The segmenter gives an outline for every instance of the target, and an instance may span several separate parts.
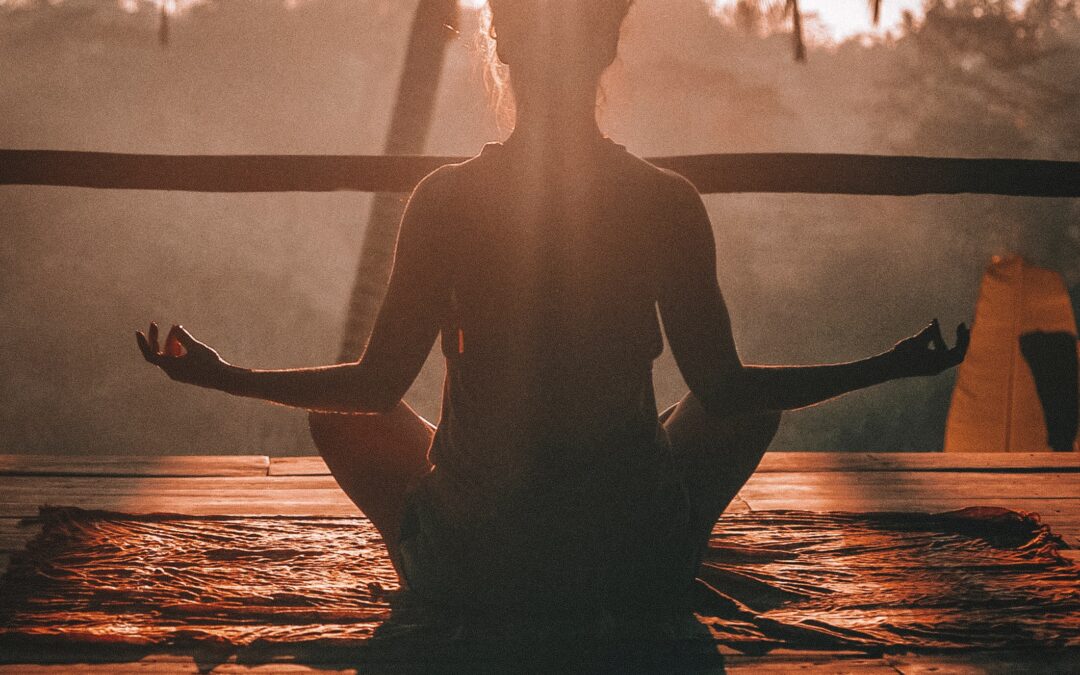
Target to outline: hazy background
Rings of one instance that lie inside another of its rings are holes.
[[[328,364],[336,355],[370,199],[364,194],[221,195],[0,187],[0,453],[253,453],[277,455],[314,453],[303,413],[173,384],[140,359],[132,334],[150,321],[182,323],[236,364],[263,368]],[[810,62],[794,64],[788,34],[775,34],[776,16],[728,8],[719,18],[701,0],[639,0],[626,27],[622,55],[607,81],[602,126],[632,151],[644,155],[741,151],[816,151],[1080,159],[1080,29],[1075,4],[1054,0],[1020,3],[967,0],[932,4],[887,35],[829,44],[823,27],[810,20]],[[159,153],[380,153],[414,3],[400,0],[216,0],[173,19],[169,47],[157,45],[157,16],[100,0],[0,3],[0,147]],[[744,361],[763,363],[804,363],[855,359],[883,350],[937,316],[947,327],[971,318],[981,272],[992,254],[1013,251],[1061,271],[1076,294],[1080,276],[1080,208],[1076,200],[963,197],[889,198],[747,195],[706,197],[717,237],[720,273]],[[888,384],[821,407],[786,415],[774,450],[931,451],[940,449],[953,375]],[[461,39],[451,45],[429,152],[468,155],[499,135],[484,92],[471,31],[477,19],[465,14]],[[407,399],[425,414],[436,416],[442,365],[433,359]],[[673,403],[686,389],[667,354],[655,368],[660,405]]]

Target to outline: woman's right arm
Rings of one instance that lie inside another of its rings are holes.
[[[393,269],[385,297],[363,357],[354,362],[313,368],[264,370],[242,368],[223,361],[213,349],[195,339],[180,326],[173,326],[162,348],[158,344],[157,326],[152,323],[148,333],[137,332],[137,341],[145,359],[160,368],[174,380],[224,392],[318,412],[365,413],[387,412],[395,407],[418,374],[438,335],[438,313],[445,291],[443,258],[445,254],[436,235],[444,217],[443,206],[445,169],[426,178],[414,192],[403,217],[396,246]]]
[[[733,338],[730,317],[717,281],[715,242],[707,211],[692,184],[675,178],[670,211],[673,218],[668,245],[659,250],[669,258],[662,267],[658,304],[668,341],[679,368],[691,391],[713,415],[726,416],[757,410],[787,410],[811,406],[852,391],[902,377],[937,374],[962,362],[968,345],[968,331],[962,324],[957,331],[957,345],[949,350],[943,342],[936,320],[920,333],[897,344],[893,349],[868,358],[848,363],[805,366],[746,366],[740,360]]]

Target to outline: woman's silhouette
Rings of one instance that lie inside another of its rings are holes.
[[[177,325],[159,349],[156,325],[136,336],[145,358],[179,381],[310,410],[316,443],[339,484],[381,531],[404,584],[432,599],[465,606],[521,605],[565,608],[568,603],[657,606],[677,602],[690,586],[713,524],[755,469],[777,429],[781,411],[807,406],[894,378],[935,374],[962,361],[968,332],[960,326],[956,348],[946,348],[937,323],[879,355],[853,363],[800,367],[760,367],[741,364],[717,280],[715,246],[707,212],[692,184],[633,156],[601,134],[594,119],[599,78],[616,57],[620,28],[631,0],[490,0],[498,58],[509,68],[516,105],[516,127],[506,143],[487,145],[478,157],[431,173],[415,190],[403,218],[388,292],[363,357],[354,363],[300,370],[258,371],[232,366]],[[446,365],[442,415],[435,429],[400,402],[439,335]],[[658,417],[651,379],[652,362],[662,351],[661,323],[690,394]]]

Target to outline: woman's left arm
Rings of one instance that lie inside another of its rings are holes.
[[[898,343],[889,351],[864,359],[847,363],[803,366],[742,366],[743,386],[759,392],[764,404],[771,409],[789,410],[812,406],[824,401],[861,389],[897,379],[922,376],[932,376],[959,365],[965,358],[970,339],[970,332],[964,323],[957,327],[955,345],[951,348],[946,345],[936,318],[923,331]]]
[[[137,332],[136,339],[144,357],[176,381],[317,412],[374,413],[390,411],[398,403],[421,369],[438,333],[438,311],[443,283],[440,247],[430,234],[439,227],[440,171],[425,179],[416,189],[407,206],[399,232],[390,282],[370,339],[362,357],[356,362],[313,368],[281,370],[251,370],[224,362],[215,350],[193,338],[182,326],[173,326],[162,348],[158,348],[158,327],[152,323],[147,333]]]

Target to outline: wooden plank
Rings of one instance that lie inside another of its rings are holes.
[[[211,672],[209,663],[203,663],[189,656],[153,655],[136,661],[116,663],[99,662],[80,662],[76,664],[56,663],[56,655],[43,655],[42,660],[46,663],[0,665],[0,675],[67,675],[73,673],[92,675],[195,675]],[[212,672],[216,675],[250,674],[287,675],[318,673],[328,675],[355,675],[358,671],[355,665],[345,663],[310,666],[293,663],[273,663],[257,665],[238,664],[232,661],[213,665]]]
[[[756,474],[739,495],[752,509],[781,508],[821,510],[826,506],[846,510],[930,510],[986,504],[1037,511],[1045,515],[1078,513],[1080,500],[1071,474],[986,474],[895,472],[841,472],[830,474],[802,473]],[[228,514],[243,506],[243,513],[273,513],[274,504],[282,505],[282,513],[297,513],[297,509],[313,509],[320,514],[319,504],[326,504],[333,513],[341,513],[340,504],[347,502],[331,476],[299,476],[185,477],[114,477],[103,480],[99,477],[12,476],[1,479],[3,514],[9,517],[33,515],[39,504],[70,505],[104,509],[173,510],[196,508],[195,513],[211,513],[217,504]]]
[[[1080,515],[1080,500],[1042,499],[1001,499],[959,498],[935,496],[840,497],[824,495],[792,498],[782,496],[760,497],[745,500],[753,511],[790,509],[814,511],[863,512],[886,511],[940,512],[975,506],[999,507],[1038,513],[1045,522],[1053,526],[1059,516],[1067,516],[1067,522],[1075,522]]]
[[[764,657],[727,657],[727,672],[734,673],[762,672],[767,673],[783,673],[802,672],[818,674],[897,675],[897,671],[884,660],[846,655],[830,656],[827,652],[801,658],[768,656]],[[122,675],[135,674],[148,675],[160,673],[195,673],[200,672],[193,658],[181,656],[148,656],[139,661],[126,663],[79,663],[77,667],[58,665],[0,665],[0,674],[52,675],[72,672],[92,674],[104,673]],[[372,672],[431,672],[418,670],[419,664],[395,663],[369,663],[358,670],[354,664],[332,662],[310,666],[293,663],[275,663],[259,665],[244,665],[230,661],[216,666],[213,670],[214,674],[261,673],[277,675],[308,673],[324,673],[331,675],[367,672],[369,667],[373,667]],[[477,672],[499,672],[490,670],[477,663]],[[453,672],[440,670],[434,672]]]
[[[792,673],[809,673],[815,675],[897,675],[897,671],[883,659],[847,656],[833,656],[827,653],[800,657],[770,656],[761,657],[741,656],[726,656],[725,672],[729,674],[742,673],[770,673],[781,675]]]
[[[329,475],[329,470],[321,457],[315,456],[303,456],[299,457],[274,457],[269,460],[268,476],[298,476]]]
[[[954,471],[977,472],[1080,472],[1080,453],[867,453],[768,452],[757,469],[759,473],[785,472],[824,472],[847,471],[873,472],[878,471]]]
[[[9,501],[0,495],[0,518],[25,518],[39,515],[39,506],[69,506],[92,510],[102,510],[136,514],[165,513],[188,515],[218,515],[259,517],[274,516],[363,517],[362,512],[340,491],[265,492],[248,495],[222,497],[209,492],[199,495],[93,495],[83,494],[63,496],[37,501]],[[746,507],[737,501],[729,508],[728,513],[746,512]]]
[[[277,515],[356,516],[359,512],[330,477],[269,478],[264,476],[174,478],[152,477],[40,477],[13,476],[0,479],[0,517],[25,517],[37,515],[41,505],[66,506],[134,513],[170,512],[197,515],[234,515],[257,516]]]
[[[1018,653],[1012,652],[978,653],[955,655],[910,655],[890,656],[885,659],[900,675],[938,675],[945,673],[952,675],[983,675],[989,673],[1022,673],[1026,675],[1059,674],[1080,672],[1080,649],[1041,650],[1037,653]]]
[[[0,150],[0,185],[41,185],[120,189],[193,191],[198,192],[320,192],[346,190],[368,192],[409,192],[425,175],[443,164],[460,161],[463,157],[256,155],[234,156],[148,155],[50,150]],[[1080,197],[1080,162],[1012,159],[979,159],[811,153],[746,153],[656,157],[648,161],[684,175],[704,194],[753,192],[876,195],[962,194],[966,193],[1060,197]]]
[[[892,472],[840,472],[831,474],[777,473],[755,474],[739,494],[748,500],[783,498],[792,501],[808,498],[852,498],[889,500],[928,497],[1007,500],[1020,499],[1080,499],[1074,475],[1050,473],[1033,476],[1029,474],[991,474]],[[46,477],[12,476],[3,479],[3,501],[35,503],[79,496],[136,496],[150,494],[180,498],[201,496],[232,497],[250,497],[268,493],[285,499],[289,493],[309,491],[339,491],[333,476],[215,477],[112,477],[104,480],[99,477]]]
[[[211,495],[200,497],[145,496],[79,497],[52,502],[56,506],[71,506],[131,513],[174,513],[192,515],[223,515],[256,517],[277,516],[360,517],[362,513],[341,493],[328,492],[309,496],[293,495],[283,498],[272,495],[234,499],[219,499]],[[1080,509],[1075,500],[1065,504],[1058,500],[1032,500],[1012,501],[1006,504],[965,499],[959,500],[821,500],[749,502],[753,510],[792,509],[856,512],[879,511],[948,511],[973,505],[1000,506],[1039,513],[1043,521],[1057,533],[1066,536],[1071,546],[1080,546]],[[0,517],[30,517],[38,514],[38,504],[0,501]],[[732,508],[730,512],[739,512],[739,508]]]
[[[744,497],[771,496],[781,492],[790,497],[827,494],[839,496],[858,495],[913,495],[992,498],[1080,498],[1080,479],[1074,474],[1060,473],[1028,474],[945,472],[838,472],[829,474],[817,473],[763,473],[752,476],[741,492]]]
[[[819,652],[811,654],[774,655],[761,656],[726,655],[728,673],[802,673],[827,674],[850,673],[860,675],[898,675],[889,660],[842,653]],[[206,672],[205,665],[202,670],[191,656],[173,655],[150,655],[137,661],[117,663],[105,663],[91,655],[76,665],[57,663],[57,654],[42,654],[41,663],[0,665],[0,675],[15,673],[30,675],[54,675],[58,673],[123,674],[191,673]],[[355,663],[336,663],[332,661],[310,665],[291,662],[270,663],[258,665],[239,664],[231,659],[212,668],[215,674],[260,673],[278,675],[306,673],[349,674],[368,671],[362,664],[359,671]],[[368,663],[367,667],[374,667],[376,672],[417,672],[418,664],[396,663]],[[986,662],[987,655],[975,654],[943,659],[942,663]],[[489,672],[478,663],[481,672]],[[1014,659],[1017,664],[1023,661]]]
[[[24,455],[2,454],[0,458],[0,476],[38,475],[44,476],[263,476],[268,473],[269,457],[255,455],[233,456],[135,456],[113,455],[77,456],[51,455]]]
[[[771,452],[766,454],[757,473],[798,472],[809,473],[847,471],[871,472],[884,471],[928,471],[1013,472],[1080,472],[1080,453],[861,453]],[[269,474],[281,476],[296,475],[328,475],[329,471],[319,456],[277,457],[270,459]]]
[[[800,657],[771,655],[760,657],[737,655],[726,657],[726,673],[809,673],[817,675],[837,675],[847,673],[858,675],[922,675],[947,673],[951,675],[984,675],[988,673],[1021,673],[1037,675],[1074,672],[1079,655],[1076,650],[1061,650],[1052,653],[1027,654],[979,652],[958,655],[890,656],[879,659],[848,655],[835,655],[825,652]],[[193,674],[206,671],[205,665],[201,670],[191,656],[154,655],[134,662],[120,663],[81,663],[77,665],[21,664],[0,665],[0,675],[55,675],[71,673],[84,673],[90,675],[153,675],[169,673]],[[310,666],[294,663],[273,663],[258,665],[244,665],[230,661],[214,667],[213,673],[225,675],[260,673],[278,675],[321,673],[328,675],[354,675],[367,669],[358,670],[356,665],[328,663]]]
[[[249,476],[224,477],[218,476],[113,476],[104,478],[96,476],[10,476],[0,478],[5,494],[39,491],[44,493],[65,492],[98,492],[137,493],[173,491],[178,492],[192,491],[203,492],[207,491],[337,489],[337,483],[333,476],[287,476],[283,477]]]
[[[63,506],[141,514],[154,513],[171,513],[193,515],[272,516],[356,517],[362,515],[343,493],[338,491],[296,492],[281,494],[266,491],[260,494],[238,497],[219,497],[209,493],[197,496],[149,495],[76,495],[41,500],[40,505]],[[0,517],[29,517],[38,515],[39,504],[26,502],[11,502],[0,496]]]
[[[941,485],[910,483],[882,484],[839,483],[835,486],[794,481],[765,484],[753,479],[738,495],[751,509],[760,510],[758,504],[780,502],[788,505],[781,508],[803,508],[810,503],[856,501],[867,504],[928,503],[945,499],[952,503],[981,504],[991,503],[1008,507],[1020,503],[1075,502],[1080,508],[1080,502],[1071,486],[1062,480],[1040,486],[1029,483],[957,486],[956,490],[942,490]],[[251,500],[312,501],[337,497],[342,491],[327,477],[311,477],[326,482],[322,484],[266,485],[224,485],[202,484],[190,479],[183,479],[196,484],[186,486],[160,479],[142,484],[126,478],[122,485],[111,481],[99,485],[5,485],[0,494],[0,502],[24,505],[108,502],[130,502],[151,496],[162,502],[172,499],[179,503],[194,500],[206,500],[219,502]]]

